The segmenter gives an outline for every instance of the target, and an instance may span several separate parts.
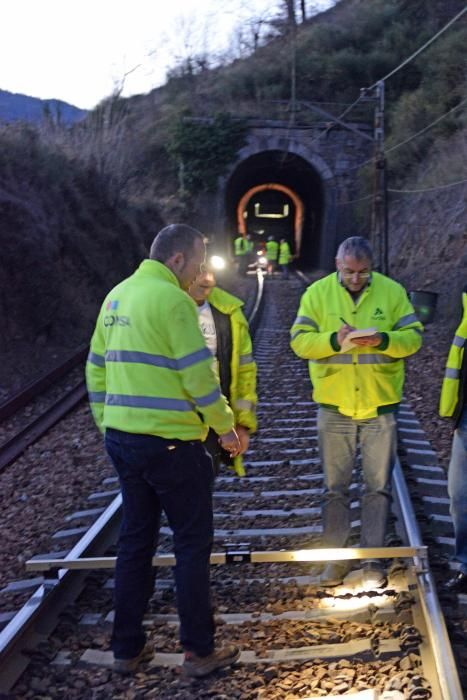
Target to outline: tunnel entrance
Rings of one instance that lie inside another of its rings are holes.
[[[232,240],[239,233],[252,235],[256,248],[271,235],[277,239],[284,238],[289,241],[293,253],[297,255],[299,264],[306,267],[318,267],[321,242],[323,214],[323,188],[320,176],[314,168],[301,156],[277,150],[271,150],[258,153],[247,158],[238,165],[227,182],[225,203],[228,229]]]
[[[304,212],[303,203],[293,190],[279,183],[269,183],[254,187],[247,191],[240,200],[237,209],[237,230],[244,235],[249,235],[253,241],[256,247],[264,247],[264,242],[271,236],[277,241],[284,239],[288,241],[291,249],[299,255],[301,248],[301,242]]]

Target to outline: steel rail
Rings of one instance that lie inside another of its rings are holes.
[[[437,678],[442,694],[442,700],[463,700],[464,696],[461,686],[443,614],[439,602],[436,590],[436,586],[426,558],[415,557],[415,562],[420,604],[424,615],[435,665]],[[407,538],[411,546],[416,548],[422,546],[422,539],[406,483],[399,460],[397,460],[393,471],[393,481]]]
[[[0,446],[0,471],[14,462],[24,451],[41,437],[52,427],[58,422],[69,412],[75,408],[86,396],[86,386],[84,380],[70,390],[49,407],[39,416],[19,432]]]
[[[76,600],[82,589],[86,572],[63,568],[53,567],[52,574],[34,593],[0,633],[0,693],[8,693],[14,685],[29,663],[28,657],[22,652],[33,648],[52,632],[58,621],[58,617],[65,606]],[[89,556],[100,554],[116,541],[121,519],[121,495],[114,499],[80,540],[70,551],[65,560],[85,559]],[[262,274],[258,270],[255,305],[247,320],[258,319],[263,307],[264,288]]]
[[[55,628],[61,610],[80,594],[85,573],[61,569],[39,586],[25,604],[0,633],[0,693],[9,692],[30,661],[22,652],[23,648],[29,650],[35,646]],[[68,554],[71,559],[100,552],[114,543],[120,523],[121,497],[117,496]]]
[[[0,404],[0,422],[6,420],[32,400],[49,388],[58,380],[81,363],[84,363],[88,353],[89,345],[81,345],[75,353],[62,363],[29,384],[24,388]]]

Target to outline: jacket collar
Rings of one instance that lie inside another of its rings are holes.
[[[209,295],[207,301],[221,312],[226,314],[230,314],[238,308],[242,307],[244,303],[242,300],[232,295],[224,290],[214,286]]]
[[[180,287],[179,281],[174,273],[164,264],[158,261],[149,259],[144,259],[141,263],[137,270],[138,273],[163,280]]]

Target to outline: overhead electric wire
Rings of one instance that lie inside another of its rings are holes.
[[[417,50],[391,71],[364,91],[364,95],[377,87],[379,83],[384,82],[395,74],[419,55],[439,38],[444,32],[464,15],[467,11],[467,4],[464,8],[433,36]],[[430,129],[462,106],[467,100],[465,97],[460,103],[446,113],[442,115],[418,132],[412,135],[403,141],[386,150],[387,154],[405,145],[419,136],[425,133]],[[388,188],[387,192],[406,194],[414,194],[435,191],[450,188],[467,182],[467,179],[430,188],[410,189],[398,189]],[[372,198],[374,195],[373,193],[360,198],[337,203],[338,206],[346,204],[352,204]],[[374,161],[375,156],[361,163],[346,170],[344,174],[360,168]],[[362,94],[355,103],[338,118],[341,119],[361,100]],[[319,138],[330,130],[328,129],[318,136]],[[313,139],[312,143],[318,139]]]
[[[385,155],[392,152],[423,134],[461,107],[467,102],[467,96],[453,108],[436,119],[424,128],[408,137],[404,140],[385,150]],[[347,169],[343,174],[345,174],[354,170],[357,170],[374,161],[374,156],[362,162]]]
[[[373,193],[372,193],[356,199],[341,201],[343,202],[337,202],[336,205],[339,206],[356,203],[372,198],[374,196]]]
[[[408,194],[416,193],[420,193],[434,191],[443,189],[447,189],[461,184],[467,183],[467,179],[463,179],[455,182],[442,185],[425,188],[417,189],[400,189],[388,188],[386,191],[396,193],[410,193]]]
[[[461,102],[446,113],[442,115],[418,132],[412,135],[403,141],[385,150],[386,155],[387,154],[408,143],[417,137],[421,135],[430,129],[445,118],[455,111],[467,102],[467,96]]]
[[[384,77],[377,81],[367,89],[372,90],[377,86],[379,82],[385,81],[391,77],[420,54],[446,31],[451,26],[467,12],[467,5],[440,30],[416,51]]]
[[[425,188],[415,189],[403,189],[387,188],[387,192],[393,193],[406,194],[415,194],[440,190],[447,189],[458,185],[467,183],[467,178],[455,182],[442,185]],[[341,201],[343,202],[337,202],[337,206],[339,206],[356,203],[367,200],[373,197],[375,195],[372,193],[356,199]]]
[[[331,128],[332,128],[339,122],[335,121],[329,126],[321,132],[308,143],[307,142],[307,147],[309,147],[319,140],[329,132]],[[342,120],[360,101],[363,98],[361,94],[354,102],[347,107],[342,114],[337,117],[338,120]]]

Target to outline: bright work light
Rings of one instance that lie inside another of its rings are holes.
[[[212,255],[210,259],[210,264],[213,269],[217,270],[221,270],[225,269],[226,265],[225,259],[221,257],[216,255]]]

